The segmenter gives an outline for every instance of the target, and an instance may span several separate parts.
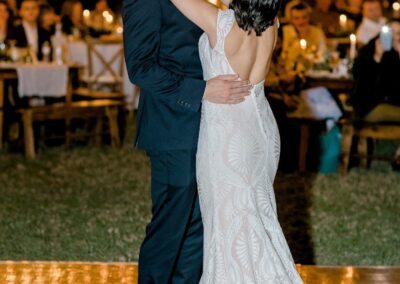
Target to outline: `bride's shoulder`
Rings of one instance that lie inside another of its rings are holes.
[[[235,21],[235,15],[233,10],[229,9],[226,10],[218,9],[217,18],[217,28],[218,32],[223,34],[225,37],[232,27]]]
[[[218,9],[217,13],[217,17],[218,21],[221,20],[234,19],[235,17],[235,12],[231,9]]]

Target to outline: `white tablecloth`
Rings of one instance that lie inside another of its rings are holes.
[[[20,97],[30,97],[34,96],[47,97],[61,97],[66,96],[68,84],[68,65],[59,65],[44,63],[37,64],[15,64],[18,76],[18,89]]]
[[[88,52],[87,43],[83,41],[70,41],[68,44],[68,60],[71,62],[80,64],[84,66],[88,66]],[[123,84],[123,92],[126,97],[128,102],[132,102],[134,100],[135,94],[138,90],[130,81],[128,77],[127,70],[124,63]],[[96,48],[102,55],[106,60],[110,60],[121,47],[123,43],[105,46],[97,47]],[[118,74],[119,62],[115,61],[113,65],[113,70]],[[101,64],[102,63],[94,61],[93,66],[94,69],[101,68]],[[87,70],[85,70],[84,74],[87,75]],[[99,64],[96,68],[96,66],[97,64]]]

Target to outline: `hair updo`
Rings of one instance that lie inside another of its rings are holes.
[[[279,9],[280,0],[233,0],[228,7],[234,11],[236,20],[240,28],[250,33],[254,30],[257,36],[261,36],[262,33],[269,27],[273,25]]]

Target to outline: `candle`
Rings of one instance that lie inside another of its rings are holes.
[[[110,12],[106,10],[102,14],[104,21],[106,30],[107,29],[112,29],[112,25],[114,21],[114,17]]]
[[[113,23],[114,19],[113,15],[108,11],[107,10],[102,13],[104,19],[106,23],[110,24]]]
[[[399,2],[395,2],[392,4],[393,12],[393,18],[399,18],[400,16],[400,4]]]
[[[102,14],[104,18],[106,18],[110,15],[111,15],[109,11],[105,10]]]
[[[89,10],[85,9],[83,12],[83,16],[85,25],[89,25],[90,19],[91,14]]]
[[[307,47],[307,41],[305,39],[301,39],[300,42],[300,46],[303,51],[305,51]]]
[[[350,37],[350,41],[351,45],[350,48],[350,52],[349,56],[351,60],[354,60],[356,56],[356,43],[357,39],[355,34],[351,34]]]
[[[105,19],[108,24],[112,24],[114,20],[114,17],[110,14],[106,16]]]
[[[384,9],[388,9],[390,5],[389,1],[388,0],[384,0],[383,3],[383,7]]]
[[[345,14],[341,14],[339,17],[339,23],[340,27],[343,31],[347,30],[347,16]]]

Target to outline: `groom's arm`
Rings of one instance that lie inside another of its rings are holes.
[[[183,76],[165,68],[160,65],[158,60],[158,56],[160,45],[161,11],[158,0],[125,0],[123,12],[124,24],[124,42],[125,54],[128,72],[131,81],[145,90],[149,90],[153,93],[159,95],[159,99],[172,106],[191,111],[199,111],[206,86],[206,81]]]

